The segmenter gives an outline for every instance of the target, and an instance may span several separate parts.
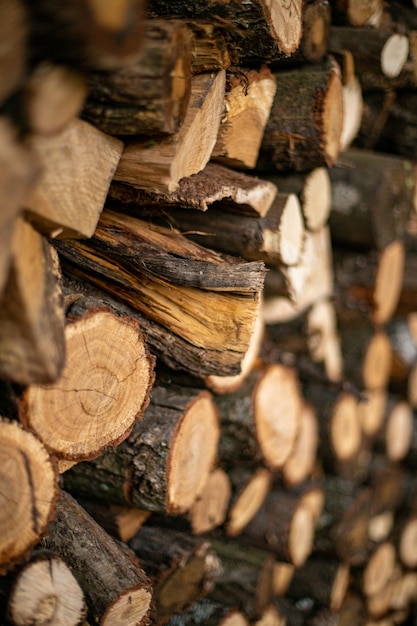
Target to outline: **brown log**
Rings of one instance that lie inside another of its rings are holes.
[[[416,538],[417,536],[417,513],[413,510],[398,517],[396,527],[393,534],[394,536],[399,558],[403,566],[409,570],[415,570],[417,563]]]
[[[181,179],[201,171],[209,161],[217,136],[223,110],[225,83],[225,71],[220,71],[214,74],[202,74],[193,77],[192,82],[190,99],[184,121],[179,131],[168,138],[134,141],[126,145],[114,177],[116,181],[124,182],[141,189],[165,193],[175,191]]]
[[[151,512],[136,507],[119,505],[92,498],[77,496],[77,501],[96,522],[111,536],[124,542],[127,542],[134,537],[141,527],[147,520],[151,514]]]
[[[144,221],[107,211],[102,216],[94,237],[88,244],[74,241],[69,244],[59,241],[59,250],[71,263],[71,271],[86,274],[89,280],[123,300],[174,335],[183,339],[197,348],[210,351],[213,358],[212,367],[206,367],[201,358],[196,370],[200,375],[221,374],[226,375],[239,373],[242,359],[247,350],[260,303],[259,299],[265,271],[263,264],[259,262],[247,263],[232,257],[225,257],[191,242],[171,229],[154,226]],[[216,310],[216,317],[212,316],[212,310]]]
[[[183,612],[196,601],[204,597],[212,591],[221,574],[221,563],[215,551],[207,540],[200,539],[181,532],[155,526],[149,526],[145,524],[129,542],[129,547],[133,550],[141,565],[151,580],[153,591],[152,599],[154,606],[151,615],[151,619],[158,624],[164,623],[174,614]]]
[[[0,369],[2,376],[20,384],[44,384],[56,381],[63,369],[65,356],[64,317],[59,260],[55,251],[45,239],[21,218],[16,222],[11,244],[12,256],[7,282],[1,298],[0,309]]]
[[[413,422],[413,412],[412,408],[408,402],[399,398],[394,396],[390,396],[387,401],[386,408],[378,438],[386,455],[390,461],[394,463],[404,460],[410,450],[412,440]]]
[[[306,561],[302,567],[296,568],[293,575],[288,589],[286,595],[290,598],[297,600],[308,598],[313,599],[315,603],[322,607],[326,607],[335,612],[339,611],[347,592],[350,581],[350,566],[338,560],[332,560],[323,558],[319,558],[313,555]]]
[[[294,446],[288,458],[282,468],[282,476],[285,483],[289,486],[296,486],[311,478],[317,461],[317,452],[319,441],[319,431],[316,411],[308,403],[304,402],[301,409],[298,431]]]
[[[68,67],[41,61],[34,69],[26,80],[20,94],[21,106],[23,110],[24,122],[29,132],[40,135],[53,135],[62,132],[81,112],[87,93],[86,81],[80,73]]]
[[[193,32],[192,49],[192,73],[195,74],[211,72],[216,72],[222,70],[226,70],[232,65],[231,52],[228,48],[227,42],[228,34],[222,27],[222,24],[215,21],[195,20],[187,20],[187,27]]]
[[[113,67],[128,63],[137,58],[141,46],[144,22],[144,3],[140,0],[131,0],[121,3],[115,0],[79,2],[75,0],[67,4],[64,10],[59,10],[52,0],[42,0],[34,5],[30,2],[28,6],[31,25],[31,39],[32,55],[38,58],[49,58],[59,63],[84,67],[101,68]]]
[[[92,496],[123,505],[127,504],[153,511],[172,513],[183,513],[189,510],[205,486],[214,462],[218,443],[218,417],[211,395],[206,391],[170,386],[165,389],[154,384],[151,401],[142,420],[136,423],[130,436],[121,443],[94,460],[75,465],[62,476],[67,489],[85,496]]]
[[[390,340],[392,352],[391,369],[390,373],[391,385],[401,387],[405,380],[406,381],[412,367],[417,361],[417,312],[412,312],[407,315],[395,317],[387,324],[386,331]]]
[[[41,169],[36,156],[25,144],[19,142],[16,131],[8,119],[2,116],[0,120],[0,179],[1,201],[2,208],[1,213],[0,266],[0,294],[3,289],[6,281],[11,260],[12,250],[12,235],[17,217],[22,211],[22,206],[25,199],[39,179]]]
[[[56,552],[65,562],[71,570],[84,592],[88,608],[88,619],[102,626],[114,626],[129,623],[143,625],[148,624],[152,594],[151,585],[146,575],[137,562],[120,547],[82,508],[69,494],[62,492],[58,502],[56,518],[49,526],[49,534],[42,542],[42,546]]]
[[[295,265],[299,262],[302,252],[304,233],[304,229],[300,205],[296,195],[278,192],[270,208],[264,217],[254,217],[235,214],[213,206],[208,211],[207,215],[199,211],[191,211],[179,208],[173,210],[169,217],[174,227],[179,228],[189,239],[207,247],[238,256],[252,261],[261,260],[272,266]]]
[[[334,55],[340,65],[342,73],[343,107],[344,112],[343,121],[343,126],[340,141],[340,150],[343,151],[349,149],[351,145],[355,140],[360,130],[363,114],[364,105],[363,100],[363,88],[359,78],[356,73],[354,64],[353,53],[349,50],[344,50],[339,54]]]
[[[115,135],[142,135],[177,132],[184,120],[191,91],[192,34],[183,22],[178,20],[147,20],[141,52],[136,63],[111,71],[88,72],[89,95],[82,114],[86,119],[104,132]]]
[[[196,535],[206,533],[221,525],[225,521],[230,501],[232,488],[228,474],[218,466],[210,472],[204,487],[189,510],[188,515],[192,532]]]
[[[322,166],[330,166],[334,164],[339,153],[343,118],[342,89],[339,66],[332,60],[321,64],[316,64],[279,73],[276,93],[260,150],[257,168],[264,171],[275,171],[284,172],[289,170],[306,171]],[[294,117],[294,109],[298,114]]]
[[[4,103],[8,97],[12,95],[23,81],[26,69],[28,41],[28,31],[29,29],[25,4],[20,0],[4,0],[2,7],[2,18],[0,36],[2,43],[2,47],[0,55],[0,81],[1,85],[0,90],[0,103]]]
[[[413,208],[415,188],[415,176],[412,162],[393,155],[380,154],[365,150],[351,149],[340,154],[339,166],[329,169],[332,194],[332,208],[329,221],[333,242],[352,247],[384,249],[395,240],[405,236],[408,217]]]
[[[273,587],[274,597],[285,597],[288,588],[295,571],[296,567],[292,564],[281,561],[277,561],[274,566],[273,583]]]
[[[201,172],[185,177],[180,181],[176,190],[169,193],[151,191],[134,187],[113,181],[109,191],[109,196],[116,204],[125,206],[132,213],[136,210],[142,213],[152,212],[160,214],[165,211],[169,211],[180,206],[184,209],[191,209],[206,211],[211,205],[220,206],[241,214],[264,217],[270,208],[277,193],[277,188],[273,183],[209,162]]]
[[[254,626],[284,626],[283,619],[279,612],[273,604],[270,604],[262,613],[259,619],[254,622]]]
[[[382,12],[382,0],[372,0],[369,2],[364,3],[359,0],[336,0],[335,4],[335,8],[343,14],[344,19],[354,26],[364,26],[368,24],[378,25],[378,21]]]
[[[391,579],[393,575],[396,561],[396,551],[394,545],[390,542],[382,542],[375,550],[370,557],[363,571],[363,575],[361,583],[362,591],[366,596],[374,596],[384,589]]]
[[[362,430],[366,439],[373,441],[377,435],[381,428],[383,421],[387,403],[388,393],[386,389],[380,389],[374,390],[364,389],[362,392],[363,399],[360,401],[358,406],[359,418]]]
[[[1,505],[2,511],[0,540],[0,572],[3,573],[10,568],[37,543],[45,533],[48,523],[55,513],[54,506],[58,488],[58,472],[46,449],[33,434],[25,430],[16,422],[10,422],[3,418],[0,422],[0,453],[2,459],[0,481]]]
[[[255,371],[235,393],[216,397],[216,404],[219,409],[221,424],[221,435],[218,454],[220,459],[227,467],[238,462],[251,465],[262,456],[266,466],[275,469],[280,469],[289,456],[294,446],[298,430],[301,408],[301,396],[295,369],[276,364],[259,371]]]
[[[228,518],[226,528],[226,534],[231,537],[239,535],[250,520],[256,513],[262,505],[271,487],[272,479],[272,474],[267,468],[260,467],[254,471],[241,469],[240,465],[228,471],[232,486],[232,495],[228,514]]]
[[[83,120],[75,120],[60,133],[52,137],[32,136],[31,145],[43,168],[42,178],[24,203],[28,216],[38,229],[46,235],[55,238],[91,237],[103,208],[110,182],[120,158],[123,145],[118,139],[106,135]]]
[[[225,112],[219,130],[216,143],[212,152],[211,158],[225,165],[238,168],[255,168],[263,135],[271,109],[276,90],[276,78],[267,66],[263,66],[260,71],[233,69],[226,77]]]
[[[65,561],[55,554],[41,549],[34,549],[30,555],[28,562],[21,566],[15,568],[6,579],[2,579],[2,586],[13,583],[8,599],[7,613],[12,623],[18,625],[33,623],[43,625],[48,623],[63,624],[70,626],[77,626],[86,616],[87,611],[83,592]]]
[[[66,362],[60,378],[49,386],[28,386],[20,400],[20,420],[31,429],[58,458],[78,461],[95,457],[107,448],[118,444],[128,436],[135,422],[141,418],[149,400],[150,391],[154,381],[154,359],[149,353],[137,321],[125,316],[118,316],[103,307],[94,306],[76,295],[67,316],[69,322],[65,328],[66,348]]]
[[[197,623],[203,626],[248,626],[249,622],[243,613],[234,608],[208,599],[204,599],[193,604],[189,609],[178,615],[172,616],[172,619],[167,622],[168,626],[191,626]]]
[[[244,61],[248,60],[253,65],[262,63],[270,59],[279,51],[285,55],[290,55],[298,46],[301,38],[302,22],[301,18],[302,10],[300,1],[294,1],[289,5],[280,0],[276,0],[268,5],[257,0],[251,0],[248,6],[243,7],[239,1],[228,2],[212,0],[208,2],[185,0],[174,2],[168,2],[164,0],[152,0],[149,4],[151,16],[181,17],[202,19],[219,23],[227,36],[234,65],[244,65]]]

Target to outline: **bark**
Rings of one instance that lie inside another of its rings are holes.
[[[193,77],[190,98],[183,124],[178,132],[167,138],[135,140],[126,145],[114,177],[116,181],[128,183],[134,187],[151,191],[165,193],[177,190],[179,181],[183,178],[199,172],[205,167],[210,158],[216,139],[221,120],[224,100],[225,84],[225,71],[220,71],[214,74],[202,74]]]
[[[73,492],[86,496],[95,496],[121,505],[130,504],[146,510],[173,513],[183,513],[188,511],[205,486],[216,455],[218,436],[217,412],[210,394],[206,391],[177,388],[173,386],[166,388],[153,386],[151,401],[141,421],[136,423],[130,436],[121,443],[96,459],[83,464],[78,463],[63,475],[65,487]]]
[[[145,570],[152,581],[154,609],[151,617],[157,624],[164,623],[175,613],[182,613],[195,602],[210,593],[216,584],[221,572],[221,567],[219,559],[208,541],[192,537],[187,534],[165,528],[149,527],[145,524],[129,543],[130,548],[134,551],[141,565]]]
[[[215,370],[199,368],[203,374],[234,374],[240,372],[240,363],[248,348],[259,306],[259,298],[265,270],[262,263],[246,263],[233,257],[223,257],[210,250],[194,244],[172,230],[151,225],[146,222],[107,211],[103,215],[94,237],[87,243],[59,244],[59,253],[71,262],[70,268],[73,273],[75,261],[77,271],[102,288],[125,301],[149,319],[201,350],[211,350],[219,356],[215,363]],[[212,317],[212,310],[216,310],[216,316]]]
[[[84,592],[88,608],[88,619],[103,626],[114,626],[128,623],[142,625],[148,624],[149,619],[152,591],[150,583],[142,568],[91,518],[69,494],[62,492],[57,507],[56,517],[49,527],[49,534],[42,542],[42,546],[55,552],[65,561]]]
[[[92,236],[103,208],[110,182],[120,158],[123,146],[118,139],[106,135],[83,120],[75,120],[60,133],[52,137],[32,136],[30,143],[43,168],[42,178],[24,203],[29,218],[40,231],[51,238],[83,238]]]
[[[252,70],[248,71],[238,68],[229,71],[226,81],[225,108],[225,113],[220,126],[216,143],[212,152],[211,158],[225,165],[238,168],[255,168],[262,139],[271,109],[276,90],[276,79],[268,67],[264,66],[258,71]]]
[[[340,69],[333,60],[320,64],[316,64],[279,73],[276,93],[261,145],[257,167],[263,171],[287,172],[292,170],[298,172],[306,171],[322,166],[330,166],[334,164],[339,153],[343,119],[342,110],[342,87],[340,75]]]
[[[132,213],[137,211],[143,214],[167,212],[180,206],[184,209],[190,209],[205,211],[211,206],[218,206],[240,214],[265,217],[272,204],[277,192],[277,188],[273,183],[209,162],[201,172],[184,178],[180,181],[177,190],[169,193],[157,192],[137,188],[113,181],[109,191],[109,197],[116,204],[122,204]]]
[[[183,21],[147,20],[145,30],[144,39],[140,56],[136,63],[111,71],[88,72],[89,95],[82,114],[86,119],[104,132],[116,135],[149,135],[161,133],[171,134],[177,132],[184,120],[191,92],[192,34]]]
[[[110,446],[116,446],[127,437],[136,422],[141,419],[149,401],[150,392],[154,381],[154,359],[149,353],[137,321],[125,316],[118,316],[106,309],[80,299],[74,301],[67,316],[68,323],[65,330],[66,344],[66,362],[60,378],[49,386],[28,386],[20,401],[20,418],[58,458],[77,461],[96,457]]]
[[[25,430],[16,422],[10,422],[3,418],[0,422],[0,452],[2,460],[2,472],[0,477],[2,510],[0,541],[0,572],[3,573],[9,569],[37,543],[46,532],[47,524],[54,515],[54,503],[57,497],[58,483],[57,469],[45,448],[33,434]]]
[[[22,218],[16,222],[11,244],[12,256],[7,281],[1,297],[0,306],[0,370],[2,377],[20,384],[43,384],[55,382],[63,370],[65,357],[64,316],[62,297],[61,276],[59,262],[56,252],[48,242],[26,222]]]
[[[203,626],[248,626],[249,622],[243,613],[238,610],[212,600],[204,599],[193,604],[189,609],[178,615],[172,616],[172,619],[167,622],[168,626],[191,626],[197,623]]]

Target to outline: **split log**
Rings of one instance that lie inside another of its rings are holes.
[[[246,6],[242,6],[239,1],[228,2],[212,0],[208,3],[201,1],[181,0],[173,3],[165,0],[152,0],[149,4],[150,16],[178,17],[205,20],[219,24],[227,36],[228,44],[232,57],[233,65],[245,66],[246,60],[252,65],[257,65],[270,59],[279,51],[284,55],[290,55],[298,47],[301,38],[302,22],[301,16],[302,12],[301,3],[297,0],[288,5],[280,0],[276,0],[268,5],[257,0],[253,0]]]
[[[331,183],[328,169],[323,167],[318,167],[307,173],[280,175],[266,175],[266,178],[277,186],[280,192],[292,194],[296,194],[299,199],[306,229],[312,231],[316,231],[322,228],[327,222],[331,208]]]
[[[60,133],[52,137],[33,136],[30,143],[43,168],[42,178],[24,203],[28,217],[41,232],[50,237],[92,237],[105,201],[109,186],[122,152],[123,144],[117,139],[106,135],[83,120],[75,120]]]
[[[28,562],[21,566],[15,568],[6,579],[2,578],[2,587],[11,585],[7,605],[7,613],[12,623],[19,626],[32,623],[42,625],[50,623],[77,626],[86,616],[86,606],[83,592],[68,566],[60,557],[53,553],[36,548],[30,555]]]
[[[27,3],[31,26],[31,41],[32,55],[36,58],[48,58],[59,63],[81,67],[105,68],[118,66],[128,63],[137,58],[141,45],[144,20],[144,3],[140,0],[130,0],[122,3],[112,0],[98,3],[90,0],[84,4],[73,0],[62,10],[58,10],[54,2],[50,0],[43,0],[35,4]]]
[[[296,195],[278,192],[271,206],[264,217],[254,217],[235,214],[229,211],[213,206],[208,209],[207,215],[199,211],[190,211],[186,209],[173,209],[168,218],[176,228],[185,233],[188,238],[207,247],[238,256],[250,261],[261,260],[272,266],[289,265],[295,265],[299,262],[302,251],[304,235],[304,229],[300,205]]]
[[[318,606],[326,607],[335,612],[339,611],[347,592],[350,581],[350,566],[338,560],[319,558],[313,555],[306,561],[302,567],[295,569],[293,576],[286,595],[295,600],[300,600],[311,597]]]
[[[134,552],[143,568],[151,580],[153,591],[152,599],[154,606],[150,618],[157,624],[165,623],[174,614],[183,612],[195,602],[210,593],[216,584],[221,574],[221,563],[215,551],[207,540],[200,539],[167,528],[149,527],[145,524],[129,542],[129,546]]]
[[[203,626],[247,626],[250,624],[244,614],[236,609],[208,599],[204,599],[193,604],[189,609],[178,615],[172,616],[172,619],[167,622],[167,626],[192,626],[197,623]]]
[[[227,208],[240,214],[265,217],[272,204],[277,192],[277,188],[273,183],[209,162],[201,172],[185,177],[180,181],[176,190],[169,193],[151,191],[134,187],[113,181],[109,191],[109,198],[117,204],[122,204],[132,213],[136,210],[144,214],[148,212],[161,213],[170,211],[175,208],[192,209],[205,211],[212,205]]]
[[[322,64],[316,64],[279,73],[277,83],[277,89],[270,115],[264,134],[256,167],[262,171],[274,171],[285,172],[289,170],[306,171],[322,166],[330,166],[334,164],[339,153],[341,133],[343,122],[342,86],[339,66],[332,60]]]
[[[66,362],[60,378],[48,386],[29,386],[24,392],[20,400],[20,420],[39,437],[51,452],[61,459],[78,461],[95,457],[108,447],[117,445],[127,437],[136,421],[140,419],[149,401],[149,396],[154,380],[154,358],[150,356],[143,336],[136,321],[126,316],[118,316],[103,307],[94,306],[81,299],[75,299],[67,314],[68,323],[65,330],[66,348]]]
[[[3,573],[10,568],[38,542],[45,533],[48,522],[52,519],[55,513],[54,506],[58,489],[58,473],[46,449],[33,434],[25,430],[17,423],[1,419],[0,424],[0,454],[2,459],[0,481],[1,504],[2,508],[0,542],[0,572]]]
[[[350,149],[340,155],[338,166],[329,170],[332,194],[332,208],[329,221],[333,241],[340,245],[355,247],[384,249],[396,240],[405,236],[408,217],[413,208],[415,189],[415,176],[412,162],[395,156],[376,153],[364,150]]]
[[[88,98],[83,111],[83,117],[104,132],[113,135],[143,135],[163,133],[171,134],[178,131],[184,119],[191,91],[192,34],[183,22],[176,20],[147,20],[141,52],[136,63],[110,71],[89,72],[87,77],[89,90]]]
[[[223,30],[221,22],[200,20],[187,20],[187,27],[193,32],[192,49],[192,73],[196,74],[221,71],[226,70],[232,65],[231,52],[228,48],[227,43],[228,33]]]
[[[250,520],[256,513],[262,505],[271,487],[272,479],[272,474],[267,468],[260,467],[254,471],[242,469],[239,465],[228,471],[232,486],[232,495],[230,503],[226,528],[226,534],[231,537],[239,535]]]
[[[2,43],[2,47],[0,55],[0,75],[1,79],[0,96],[0,103],[3,104],[18,88],[23,81],[25,75],[28,52],[28,32],[29,28],[25,3],[20,0],[5,0],[2,6],[2,18],[0,36]]]
[[[11,264],[5,288],[1,297],[0,310],[0,369],[2,376],[20,384],[43,384],[55,382],[63,369],[65,358],[64,315],[62,299],[61,275],[58,257],[54,248],[21,217],[15,224],[11,245],[12,252]]]
[[[84,77],[78,72],[68,67],[45,62],[40,62],[27,78],[18,97],[23,111],[24,123],[27,131],[36,135],[53,135],[64,131],[65,127],[73,121],[81,112],[87,93],[87,87]]]
[[[346,307],[360,311],[371,319],[376,325],[385,323],[391,319],[398,307],[403,287],[404,258],[405,254],[403,242],[396,240],[380,252],[372,251],[366,254],[360,254],[356,252],[333,250],[334,266],[336,310],[342,310]]]
[[[150,582],[141,568],[82,508],[69,494],[62,492],[58,502],[56,518],[49,526],[49,534],[42,541],[41,545],[57,553],[65,561],[84,592],[88,608],[88,619],[102,626],[114,626],[129,623],[143,625],[148,623],[152,594]]]
[[[199,349],[199,360],[194,371],[203,376],[211,374],[226,375],[239,373],[241,362],[248,348],[255,320],[258,313],[265,269],[261,262],[246,263],[233,257],[225,257],[191,242],[171,229],[158,227],[137,219],[106,211],[98,224],[95,235],[89,242],[56,242],[60,252],[71,263],[70,271],[87,276],[89,280],[123,300],[154,322],[167,329],[171,335],[181,338],[187,343]],[[216,309],[216,316],[211,315]]]
[[[255,168],[262,139],[271,109],[276,90],[276,78],[267,66],[263,66],[259,71],[234,69],[228,73],[226,79],[225,112],[220,125],[216,143],[213,149],[211,158],[225,165],[238,168]]]
[[[218,453],[220,460],[226,468],[239,463],[251,466],[262,457],[267,467],[274,469],[281,468],[289,456],[294,446],[298,430],[301,408],[301,396],[296,373],[293,368],[275,364],[253,373],[235,393],[216,397],[215,401],[219,410],[221,426],[221,434]]]
[[[225,87],[225,71],[220,71],[215,74],[201,74],[192,78],[190,99],[182,126],[179,131],[168,138],[137,141],[133,141],[126,145],[114,177],[116,181],[124,182],[141,189],[165,193],[175,191],[181,179],[201,171],[209,161],[216,139],[222,115]]]
[[[7,278],[12,252],[11,245],[16,218],[22,213],[22,206],[27,196],[38,181],[41,173],[41,169],[35,154],[24,144],[19,142],[16,131],[7,118],[2,116],[0,120],[0,168],[1,212],[0,267],[0,294],[3,289]],[[14,4],[13,0],[10,4]]]
[[[66,489],[88,497],[92,496],[123,505],[127,504],[152,511],[172,513],[183,513],[188,511],[204,488],[214,462],[218,443],[218,420],[216,408],[209,392],[172,386],[165,388],[154,385],[151,400],[142,420],[134,425],[132,432],[126,440],[94,460],[77,464],[62,475]]]
[[[272,594],[272,581],[274,557],[270,552],[245,545],[233,540],[226,541],[220,538],[211,540],[211,545],[220,559],[221,569],[216,585],[210,594],[209,598],[226,605],[240,610],[251,620],[258,618],[269,604]]]

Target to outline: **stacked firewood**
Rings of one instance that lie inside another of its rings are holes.
[[[417,9],[411,2],[294,0],[252,1],[74,0],[59,8],[52,0],[4,0],[0,56],[0,196],[3,201],[0,259],[0,502],[0,620],[1,624],[114,625],[360,625],[414,623],[417,598],[417,438],[414,415],[417,408],[417,311],[416,122],[413,104],[417,93],[416,44]]]

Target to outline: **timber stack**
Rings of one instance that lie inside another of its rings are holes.
[[[201,626],[367,626],[417,623],[417,191],[417,5],[411,1],[235,0],[72,0],[59,8],[52,0],[3,0],[0,27],[0,196],[2,200],[0,262],[0,623],[6,625]]]

